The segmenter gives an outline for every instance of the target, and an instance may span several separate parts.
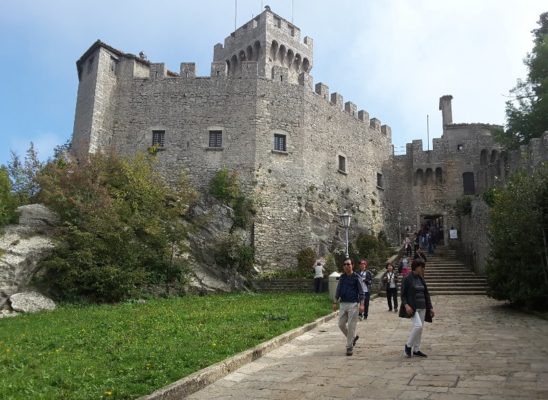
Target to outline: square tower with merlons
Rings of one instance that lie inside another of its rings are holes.
[[[300,36],[300,29],[288,21],[273,13],[267,5],[265,11],[242,26],[225,38],[224,45],[219,43],[215,45],[213,61],[220,70],[224,69],[229,77],[236,77],[254,74],[270,79],[281,81],[288,80],[289,83],[298,84],[301,74],[310,72],[312,68],[313,52],[313,40],[306,36],[302,42]]]

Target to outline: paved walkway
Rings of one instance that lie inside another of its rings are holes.
[[[410,328],[410,320],[398,318],[396,313],[388,313],[385,298],[378,298],[372,301],[369,319],[359,323],[358,331],[360,338],[351,357],[345,356],[345,343],[334,319],[299,337],[188,397],[190,399],[356,399],[429,399],[436,400],[459,399],[499,400],[504,399],[548,399],[548,321],[532,316],[515,312],[505,307],[501,303],[483,296],[434,296],[433,301],[436,314],[433,324],[427,324],[423,333],[422,350],[430,356],[426,359],[403,357],[403,346]]]

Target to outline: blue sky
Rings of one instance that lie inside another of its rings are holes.
[[[240,26],[259,13],[264,5],[301,28],[301,37],[308,36],[314,38],[314,64],[311,72],[315,83],[322,82],[358,106],[392,127],[394,146],[398,154],[412,139],[422,139],[426,150],[426,114],[430,121],[430,139],[441,136],[441,117],[438,108],[439,96],[453,94],[453,122],[504,123],[504,105],[509,91],[526,72],[522,60],[532,47],[531,29],[536,28],[539,15],[548,9],[545,0],[383,0],[312,0],[237,0],[236,23]],[[143,50],[151,62],[165,62],[169,70],[178,71],[180,62],[196,62],[199,77],[208,75],[215,43],[222,42],[234,29],[236,0],[158,0],[154,1],[128,0],[0,0],[0,165],[8,162],[12,150],[23,156],[32,140],[43,160],[52,155],[53,148],[69,139],[72,133],[78,81],[75,62],[97,38],[122,51],[136,54]]]

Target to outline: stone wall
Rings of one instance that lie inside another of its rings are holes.
[[[425,151],[420,139],[406,145],[406,155],[393,156],[391,129],[338,93],[330,93],[327,85],[319,82],[314,88],[311,74],[313,43],[307,36],[301,42],[299,29],[268,9],[235,31],[221,44],[215,45],[210,77],[196,77],[194,63],[182,63],[179,73],[168,71],[163,63],[151,63],[143,58],[122,52],[98,41],[77,61],[79,84],[72,149],[80,158],[90,153],[112,149],[127,155],[146,151],[153,145],[153,132],[164,132],[163,142],[157,153],[158,167],[172,183],[185,170],[193,186],[204,192],[214,173],[223,167],[237,171],[245,189],[257,202],[256,222],[250,234],[255,246],[257,261],[266,269],[291,267],[299,250],[311,246],[322,255],[343,244],[337,215],[346,208],[353,214],[352,234],[386,232],[395,243],[407,232],[416,231],[428,218],[440,223],[446,239],[449,226],[462,230],[453,205],[465,194],[464,175],[473,177],[470,195],[478,195],[493,185],[502,184],[518,166],[530,168],[548,157],[548,134],[513,153],[504,153],[495,142],[491,132],[499,126],[486,124],[456,124],[452,122],[451,95],[443,96],[440,101],[444,124],[442,137],[433,141],[433,149]],[[210,146],[209,140],[211,131],[221,132],[222,146]],[[275,138],[284,142],[285,148],[275,148]]]
[[[485,274],[485,266],[489,251],[488,235],[489,213],[489,206],[481,199],[474,199],[472,202],[472,210],[470,215],[463,216],[460,221],[460,225],[461,229],[459,233],[459,238],[454,244],[459,252],[459,257],[467,261],[467,263],[477,274]]]

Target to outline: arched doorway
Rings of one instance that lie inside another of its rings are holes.
[[[444,232],[444,218],[443,214],[421,214],[420,221],[421,233],[424,232],[424,233],[429,232],[434,239],[436,245],[445,245]]]

